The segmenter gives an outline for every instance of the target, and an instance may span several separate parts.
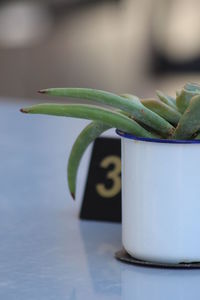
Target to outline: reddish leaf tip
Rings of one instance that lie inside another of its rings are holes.
[[[20,112],[24,113],[28,113],[25,109],[21,108],[20,111]]]
[[[71,197],[72,195],[73,200],[75,200],[75,193],[71,192]]]
[[[44,94],[48,92],[47,91],[43,89],[42,90],[38,90],[38,93]]]

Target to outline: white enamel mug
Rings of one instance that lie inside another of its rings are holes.
[[[196,140],[184,141],[164,140],[143,138],[139,138],[117,131],[122,138],[122,242],[124,247],[129,254],[134,257],[145,261],[171,263],[190,262],[195,262],[200,261],[200,151],[200,141]]]

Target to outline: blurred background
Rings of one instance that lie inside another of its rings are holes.
[[[4,1],[0,0],[0,93],[1,99],[10,98],[32,100],[38,97],[36,91],[41,88],[65,86],[77,86],[104,89],[118,93],[127,92],[143,97],[149,97],[155,94],[155,89],[161,89],[165,92],[174,94],[175,90],[179,89],[187,80],[200,82],[200,0],[77,0],[48,0]]]

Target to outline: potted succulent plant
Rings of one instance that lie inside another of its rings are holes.
[[[200,261],[200,243],[199,239],[200,229],[200,206],[199,181],[198,175],[200,167],[200,85],[193,83],[187,83],[182,90],[177,92],[175,98],[157,91],[158,99],[141,99],[130,94],[118,95],[104,91],[82,88],[52,88],[39,91],[48,95],[69,97],[87,100],[91,100],[91,105],[85,104],[42,104],[20,109],[23,113],[52,115],[91,119],[92,121],[80,134],[74,144],[68,162],[68,184],[72,197],[75,198],[76,176],[80,160],[87,146],[103,132],[113,127],[117,128],[117,132],[122,138],[122,235],[123,245],[128,253],[138,259],[154,262],[176,263]],[[102,107],[105,103],[107,107]]]

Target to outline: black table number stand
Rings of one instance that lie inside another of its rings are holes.
[[[82,219],[117,222],[121,222],[121,143],[120,139],[116,138],[97,138],[94,143],[92,151],[91,158],[89,166],[88,175],[86,182],[85,190],[80,213],[80,218]]]

